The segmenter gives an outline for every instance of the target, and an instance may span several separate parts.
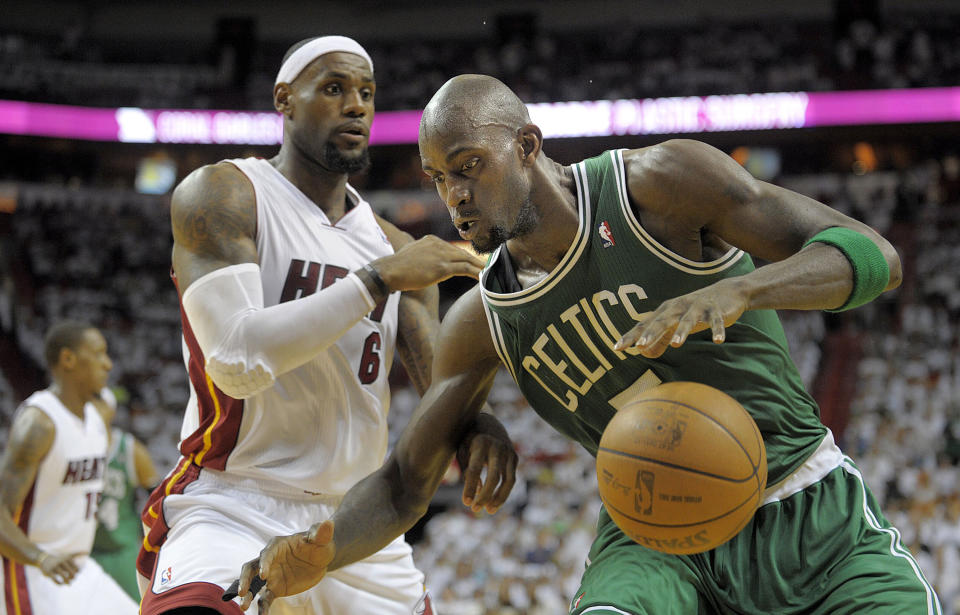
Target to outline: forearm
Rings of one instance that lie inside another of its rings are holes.
[[[844,304],[850,296],[854,283],[852,266],[842,252],[829,245],[814,243],[789,258],[763,266],[746,275],[725,280],[719,283],[735,285],[747,299],[747,310],[769,309],[816,310],[834,309]]]
[[[402,293],[399,303],[399,312],[397,352],[411,381],[419,395],[423,396],[431,383],[431,371],[434,355],[434,344],[439,327],[438,304],[439,292],[435,285],[422,290]]]
[[[0,552],[5,557],[23,564],[37,566],[44,552],[32,542],[12,520],[4,510],[0,515]]]
[[[487,393],[493,372],[487,375],[469,373],[446,379],[435,380],[403,432],[393,452],[381,468],[351,488],[334,515],[334,541],[336,552],[331,568],[339,567],[371,555],[412,527],[425,512],[452,460],[459,442],[476,419]]]
[[[885,291],[898,287],[902,278],[900,258],[893,246],[869,227],[856,228],[834,224],[810,236],[802,249],[781,261],[759,269],[740,280],[738,289],[746,299],[746,309],[821,309],[831,311],[841,311],[851,309],[872,301]]]
[[[375,303],[352,278],[346,278],[325,289],[305,298],[268,307],[249,316],[243,324],[243,336],[252,353],[269,357],[278,375],[292,370],[306,363],[331,346],[351,327],[358,322],[375,307]],[[282,327],[270,326],[275,322],[284,323]]]
[[[205,358],[207,370],[216,385],[231,396],[242,398],[258,393],[271,385],[276,377],[308,362],[327,348],[374,307],[374,300],[359,278],[349,276],[307,297],[265,307],[259,269],[256,264],[248,263],[219,269],[194,282],[183,295],[184,310]]]
[[[411,528],[425,513],[434,493],[442,480],[443,472],[433,472],[431,476],[420,476],[423,481],[414,489],[404,488],[399,466],[389,460],[386,465],[357,484],[347,494],[334,516],[334,543],[336,547],[335,556],[328,569],[332,570],[363,559],[375,553]],[[450,462],[452,452],[443,465],[444,471]]]

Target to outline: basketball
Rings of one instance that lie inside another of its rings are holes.
[[[621,408],[605,428],[597,455],[597,476],[601,498],[612,519],[627,536],[645,547],[672,554],[691,554],[710,550],[728,541],[746,525],[758,507],[766,484],[767,468],[764,444],[758,428],[749,414],[736,400],[718,389],[695,382],[670,382],[647,390]]]

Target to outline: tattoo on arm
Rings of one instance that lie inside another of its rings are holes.
[[[15,515],[26,497],[35,478],[41,462],[52,446],[55,435],[55,428],[53,422],[47,415],[37,408],[27,408],[15,421],[11,430],[9,443],[0,466],[0,503],[11,517]]]
[[[435,340],[439,329],[439,289],[435,286],[417,291],[408,291],[403,293],[400,300],[397,351],[410,379],[422,397],[430,385]],[[396,251],[403,246],[414,241],[413,237],[377,215],[377,220]]]
[[[438,309],[438,291],[436,286],[413,293],[403,293],[400,302],[397,351],[410,378],[421,397],[430,386],[434,347],[433,347],[439,326]]]
[[[255,238],[256,230],[256,205],[252,186],[239,170],[227,163],[201,168],[184,180],[174,193],[171,205],[171,221],[175,244],[174,255],[174,268],[190,280],[216,268],[233,264],[257,261]]]

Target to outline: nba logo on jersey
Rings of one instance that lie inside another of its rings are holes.
[[[598,233],[604,248],[606,248],[616,245],[608,222],[604,220],[598,226]]]
[[[160,584],[163,585],[171,581],[172,579],[172,567],[168,567],[161,572],[160,580]]]
[[[413,615],[434,615],[434,610],[433,612],[429,591],[426,591],[413,609]]]
[[[584,595],[583,593],[576,598],[574,603],[573,603],[571,608],[577,608],[579,605]]]

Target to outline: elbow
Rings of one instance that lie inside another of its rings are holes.
[[[392,498],[393,504],[398,520],[404,527],[405,531],[414,525],[426,512],[438,488],[446,469],[449,465],[449,460],[442,472],[428,469],[435,464],[429,463],[420,463],[415,465],[403,464],[392,465],[393,483],[398,487],[393,489]]]
[[[398,510],[402,511],[401,516],[411,526],[417,522],[426,513],[440,482],[423,473],[418,472],[416,476],[410,476],[411,480],[407,480],[401,496]]]
[[[883,242],[886,244],[881,246],[881,250],[887,262],[889,270],[889,281],[885,290],[891,290],[900,286],[903,278],[902,263],[899,255],[896,249],[888,242]]]
[[[407,491],[402,499],[397,508],[398,512],[398,516],[405,530],[404,531],[408,530],[416,524],[427,512],[432,496],[424,493],[415,493]]]
[[[888,291],[896,288],[901,285],[903,276],[902,263],[900,256],[896,248],[884,237],[872,229],[868,227],[864,230],[854,229],[857,230],[873,242],[879,250],[882,257],[886,263],[889,274],[888,281],[883,291]]]
[[[231,398],[244,400],[262,392],[274,385],[275,378],[271,370],[259,362],[249,369],[245,361],[224,362],[214,356],[208,358],[206,362],[206,372],[209,378],[218,389]]]

